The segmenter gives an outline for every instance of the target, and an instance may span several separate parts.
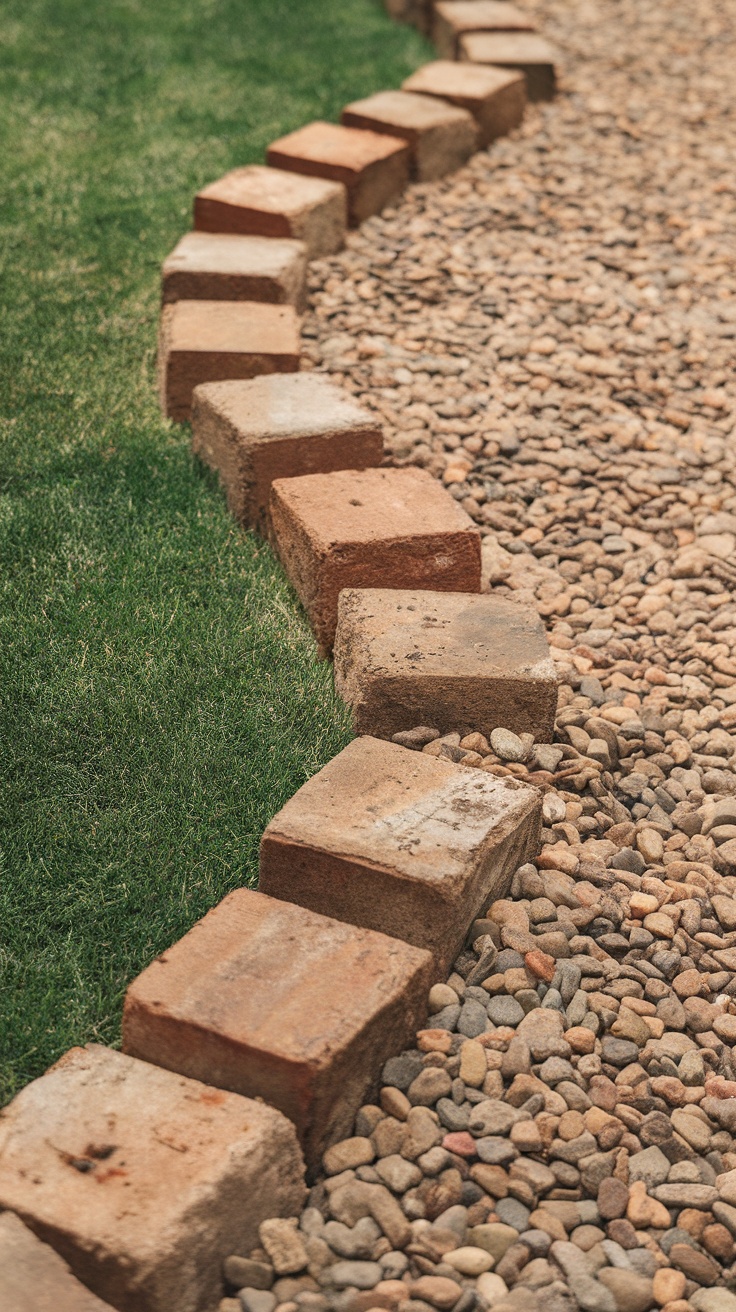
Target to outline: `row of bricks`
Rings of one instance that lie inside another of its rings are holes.
[[[265,829],[261,853],[261,890],[236,889],[128,987],[123,1018],[123,1054],[93,1045],[72,1051],[10,1104],[0,1121],[0,1210],[9,1209],[55,1249],[88,1288],[123,1312],[199,1312],[213,1307],[220,1287],[219,1263],[226,1253],[248,1253],[264,1217],[295,1214],[304,1201],[303,1160],[315,1168],[328,1144],[349,1134],[356,1109],[369,1098],[384,1060],[406,1046],[425,1017],[427,992],[460,947],[469,920],[505,889],[514,869],[537,851],[540,838],[540,796],[533,788],[366,736],[356,739],[297,793]],[[0,1243],[16,1253],[34,1243],[26,1232],[0,1224]],[[69,1304],[93,1312],[99,1302]],[[406,1225],[397,1204],[394,1225]]]
[[[161,351],[164,408],[175,419],[188,416],[196,383],[193,445],[219,474],[239,521],[272,535],[325,652],[339,630],[334,673],[361,736],[298,792],[269,825],[262,842],[260,891],[236,890],[132,983],[125,1000],[124,1055],[95,1046],[73,1051],[11,1104],[0,1127],[0,1209],[0,1291],[22,1309],[29,1292],[39,1308],[48,1289],[58,1312],[102,1312],[108,1305],[143,1312],[210,1308],[220,1287],[220,1257],[251,1248],[263,1217],[294,1214],[304,1201],[303,1158],[314,1168],[328,1143],[346,1134],[383,1061],[405,1044],[423,1018],[428,986],[446,970],[468,926],[539,845],[540,803],[534,790],[381,741],[428,716],[449,729],[467,718],[488,732],[499,723],[548,738],[557,695],[538,617],[479,594],[480,560],[478,533],[446,492],[419,470],[381,470],[382,437],[373,420],[322,379],[299,374],[298,310],[302,308],[307,259],[339,249],[346,229],[396,197],[408,179],[439,177],[521,120],[525,96],[522,76],[482,65],[499,62],[523,70],[534,99],[553,90],[552,56],[509,3],[436,4],[434,33],[441,52],[474,64],[431,63],[396,91],[347,107],[341,127],[316,123],[272,146],[266,167],[235,170],[195,198],[195,226],[164,264]],[[493,28],[513,32],[486,49],[472,44]],[[399,1232],[406,1225],[398,1207],[381,1222]]]
[[[401,91],[386,91],[347,106],[340,125],[315,122],[274,143],[267,152],[267,165],[238,168],[203,189],[194,200],[194,226],[163,264],[162,288],[164,306],[159,347],[161,406],[168,416],[179,421],[190,417],[192,393],[198,383],[300,369],[299,310],[303,303],[307,260],[341,248],[347,224],[356,225],[398,197],[410,179],[434,180],[460,166],[478,146],[485,146],[520,123],[528,95],[536,100],[554,93],[556,52],[536,33],[522,29],[523,15],[504,0],[453,0],[437,10],[466,62],[434,61],[407,78]],[[456,19],[450,12],[458,6],[465,12]]]

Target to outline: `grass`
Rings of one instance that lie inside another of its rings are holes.
[[[267,142],[314,117],[336,117],[345,101],[398,82],[427,55],[420,37],[390,23],[374,0],[55,0],[7,0],[0,21],[0,135],[2,142],[0,442],[0,1102],[75,1043],[118,1041],[121,996],[127,981],[233,887],[255,879],[260,832],[280,804],[348,740],[347,722],[280,569],[262,543],[235,530],[214,481],[190,460],[187,430],[159,418],[154,383],[159,264],[188,223],[193,192],[231,166],[261,159]]]

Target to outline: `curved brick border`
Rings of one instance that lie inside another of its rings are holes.
[[[346,1132],[387,1057],[400,1048],[426,1011],[427,989],[447,967],[473,919],[507,889],[515,869],[539,848],[541,799],[535,790],[362,736],[304,786],[267,828],[262,849],[262,892],[235,891],[132,983],[125,1001],[124,1055],[93,1045],[72,1051],[13,1100],[0,1122],[0,1206],[16,1212],[31,1230],[5,1217],[0,1242],[14,1269],[0,1286],[17,1303],[18,1266],[40,1304],[47,1295],[69,1312],[103,1307],[29,1231],[51,1244],[88,1288],[122,1312],[195,1312],[215,1306],[224,1256],[249,1252],[261,1221],[298,1212],[304,1197],[302,1146],[310,1167]],[[444,58],[424,66],[403,85],[346,106],[341,124],[311,123],[270,146],[266,165],[235,169],[195,197],[194,226],[163,263],[159,365],[162,408],[173,419],[193,418],[193,449],[217,471],[239,522],[271,535],[325,654],[338,634],[337,686],[355,708],[356,730],[389,736],[412,727],[426,705],[455,725],[459,697],[485,729],[516,715],[541,738],[550,737],[555,694],[537,618],[511,614],[481,596],[479,532],[445,489],[421,471],[380,468],[381,436],[374,419],[324,379],[299,373],[298,314],[304,299],[306,261],[340,249],[346,232],[397,198],[410,179],[438,179],[520,121],[526,100],[553,92],[555,55],[514,6],[441,0],[434,16],[430,0],[387,0],[391,14],[432,30]],[[429,608],[446,635],[442,677],[419,694],[413,669],[377,654],[397,606]],[[506,650],[502,668],[467,668],[462,630],[470,622]],[[516,631],[519,623],[534,647],[533,661]]]

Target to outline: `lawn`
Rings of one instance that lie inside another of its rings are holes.
[[[234,886],[255,880],[260,831],[285,799],[348,740],[346,717],[332,696],[330,667],[316,661],[313,643],[278,565],[263,543],[234,529],[215,482],[188,455],[188,429],[161,420],[155,397],[155,346],[161,260],[188,225],[193,191],[235,165],[261,159],[267,142],[316,116],[335,118],[346,101],[398,82],[428,54],[417,34],[391,24],[375,0],[37,0],[6,0],[0,22],[2,316],[0,396],[0,1103],[74,1043],[118,1041],[121,997],[127,981]]]

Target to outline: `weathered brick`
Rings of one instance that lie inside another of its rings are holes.
[[[0,1308],[5,1312],[114,1312],[109,1303],[101,1301],[72,1275],[68,1266],[53,1248],[39,1240],[13,1212],[5,1212],[0,1217]]]
[[[303,309],[307,261],[305,243],[296,240],[237,235],[230,233],[217,234],[193,231],[184,235],[162,265],[162,301],[166,303],[179,300],[240,300],[292,305]]]
[[[222,1290],[222,1261],[230,1254],[246,1255],[257,1241],[258,1227],[265,1218],[298,1212],[305,1196],[303,1162],[293,1126],[273,1108],[177,1075],[102,1047],[70,1050],[49,1072],[23,1089],[0,1115],[0,1207],[14,1210],[41,1239],[52,1244],[79,1280],[121,1312],[201,1312],[214,1306]]]
[[[403,90],[441,98],[470,112],[476,120],[479,132],[479,146],[483,148],[499,137],[508,133],[522,121],[526,104],[525,80],[523,75],[509,70],[465,63],[459,64],[449,60],[437,60],[423,66],[402,83]]]
[[[314,910],[398,937],[432,952],[439,974],[451,963],[462,943],[470,922],[507,889],[517,867],[537,854],[540,840],[541,794],[534,788],[370,737],[356,739],[298,791],[268,825],[261,843],[260,888]]]
[[[474,117],[467,111],[436,98],[403,91],[385,91],[348,105],[342,113],[342,122],[348,126],[388,133],[401,138],[409,144],[411,152],[411,175],[415,180],[426,181],[439,178],[460,167],[475,150],[478,132]]]
[[[177,302],[164,306],[161,317],[158,364],[160,400],[163,413],[174,420],[189,419],[193,388],[201,383],[231,379],[249,379],[261,374],[298,371],[300,362],[299,321],[292,306],[242,302],[193,300]]]
[[[517,70],[525,75],[527,96],[530,101],[548,100],[554,97],[556,86],[556,71],[557,53],[552,45],[536,33],[521,32],[517,33],[472,33],[459,39],[459,56],[461,61],[470,61],[477,65],[490,65]]]
[[[123,1047],[136,1055],[247,1095],[261,1097],[284,1112],[296,1125],[308,1162],[315,1165],[329,1144],[349,1134],[355,1113],[372,1092],[384,1061],[407,1044],[424,1015],[433,966],[429,955],[402,942],[312,912],[247,889],[237,889],[137,978],[127,992],[123,1023]]]
[[[535,31],[535,25],[531,18],[507,0],[440,0],[434,6],[432,26],[432,39],[441,58],[456,59],[459,53],[459,38],[469,33],[485,31]]]
[[[409,149],[405,141],[383,133],[370,132],[317,120],[276,141],[268,148],[267,158],[270,165],[299,174],[314,176],[344,183],[348,194],[348,222],[355,227],[399,197],[409,179]]]
[[[361,471],[350,470],[275,481],[272,486],[270,509],[273,531],[280,557],[308,615],[320,649],[328,652],[334,640],[339,592],[346,587],[429,587],[442,591],[480,592],[480,538],[472,521],[434,477],[416,468],[386,468]]]
[[[347,192],[341,183],[319,178],[308,178],[260,165],[250,165],[235,169],[205,187],[196,195],[194,205],[194,228],[200,231],[254,235],[277,238],[295,238],[305,242],[310,260],[339,251],[344,243],[347,220]]]
[[[254,380],[203,384],[195,389],[192,407],[192,449],[212,468],[217,470],[231,511],[243,525],[267,532],[270,488],[275,479],[338,469],[380,465],[383,450],[382,431],[373,414],[359,406],[351,396],[319,374],[307,372],[263,376]]]
[[[444,732],[477,730],[487,735],[496,727],[532,733],[538,741],[552,741],[558,684],[544,629],[535,607],[491,595],[381,589],[347,590],[340,594],[334,656],[335,687],[352,709],[355,732],[385,738],[420,724],[429,724]]]

